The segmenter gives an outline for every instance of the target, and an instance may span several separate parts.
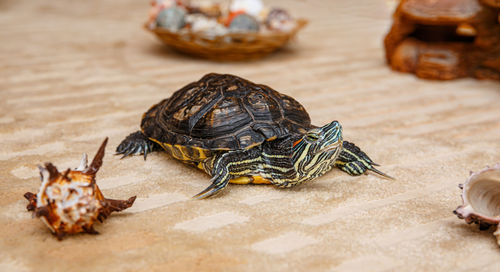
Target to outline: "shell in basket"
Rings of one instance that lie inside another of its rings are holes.
[[[294,37],[299,30],[307,24],[307,20],[299,19],[293,19],[286,10],[278,8],[264,8],[260,0],[233,0],[231,7],[222,7],[221,5],[212,3],[204,6],[191,6],[188,2],[180,0],[160,0],[153,3],[149,19],[145,26],[146,29],[152,32],[163,42],[178,51],[200,57],[222,61],[246,60],[260,58],[285,46],[290,39]]]
[[[283,47],[295,36],[297,32],[307,24],[307,20],[302,19],[298,19],[294,28],[288,32],[245,33],[229,33],[222,35],[208,35],[204,32],[194,32],[188,31],[182,32],[173,32],[166,29],[158,28],[150,29],[147,24],[145,28],[155,34],[162,42],[178,51],[199,57],[220,61],[235,61],[261,58]]]

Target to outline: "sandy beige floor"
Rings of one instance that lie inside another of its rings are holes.
[[[196,270],[291,271],[321,270],[340,271],[500,271],[500,251],[490,231],[483,232],[457,219],[451,212],[460,202],[458,183],[463,182],[469,172],[500,161],[500,82],[467,79],[450,82],[422,81],[410,75],[393,72],[385,66],[381,40],[389,27],[394,1],[272,1],[277,5],[286,5],[293,13],[310,19],[310,23],[293,46],[261,61],[249,63],[215,63],[179,55],[165,48],[141,27],[148,10],[147,1],[81,1],[1,0],[0,6],[0,271],[82,271],[192,271]],[[357,143],[396,180],[385,180],[372,176],[351,177],[336,170],[315,181],[289,190],[282,190],[267,186],[231,186],[220,197],[199,201],[189,198],[208,185],[208,177],[160,153],[151,155],[145,163],[141,157],[120,160],[111,154],[121,139],[138,128],[141,114],[152,104],[208,72],[230,72],[270,86],[294,97],[306,106],[315,124],[321,124],[336,119],[342,122],[346,138]],[[78,235],[58,242],[39,220],[32,219],[22,195],[39,187],[37,165],[50,160],[62,169],[77,166],[82,152],[93,155],[106,135],[111,139],[98,181],[106,196],[116,198],[139,196],[134,207],[96,227],[100,236]]]

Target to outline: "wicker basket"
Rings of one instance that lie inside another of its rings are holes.
[[[159,39],[169,46],[181,52],[200,57],[220,61],[235,61],[255,59],[261,58],[270,53],[282,47],[302,28],[307,24],[307,20],[302,19],[298,19],[295,28],[287,33],[271,32],[263,34],[261,33],[232,33],[219,36],[215,36],[209,37],[203,33],[183,32],[177,33],[161,28],[149,29],[146,24],[145,28],[149,31],[153,32]]]

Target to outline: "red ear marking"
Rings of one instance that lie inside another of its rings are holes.
[[[304,139],[301,139],[297,140],[297,141],[293,143],[293,147],[294,147],[302,141]]]

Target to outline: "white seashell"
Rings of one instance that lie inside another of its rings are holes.
[[[209,18],[201,14],[190,14],[186,16],[186,22],[191,25],[191,32],[204,32],[203,34],[209,37],[221,36],[228,33],[228,29],[218,22],[213,18]]]
[[[474,223],[478,224],[481,230],[485,230],[493,226],[499,225],[500,221],[500,164],[497,164],[492,167],[487,167],[477,172],[471,174],[464,184],[461,184],[463,205],[459,206],[454,212],[460,219],[464,219],[469,224]],[[500,246],[500,229],[497,229],[494,234],[497,238],[497,241]]]
[[[263,10],[264,6],[261,0],[233,0],[230,6],[230,11],[233,12],[243,11],[246,13],[251,15],[255,17],[258,17],[262,10]]]

